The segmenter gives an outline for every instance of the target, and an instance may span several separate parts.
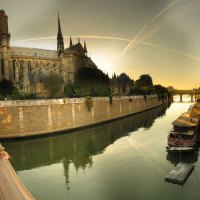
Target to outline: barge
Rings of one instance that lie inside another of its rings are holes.
[[[187,112],[183,113],[172,123],[173,125],[173,130],[171,130],[169,135],[168,136],[168,145],[165,149],[169,152],[183,152],[194,151],[196,147],[199,140],[200,120],[200,103],[195,103],[197,104],[192,105]]]

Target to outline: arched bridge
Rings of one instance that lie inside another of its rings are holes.
[[[197,89],[193,89],[191,90],[173,90],[172,93],[174,95],[180,95],[180,100],[182,103],[182,96],[185,95],[190,95],[191,97],[191,101],[192,103],[195,99],[196,101],[197,94],[198,96],[199,90]]]

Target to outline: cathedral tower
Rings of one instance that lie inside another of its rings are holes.
[[[58,27],[57,42],[57,48],[58,56],[60,56],[60,55],[64,50],[64,42],[61,29],[60,21],[59,14],[58,15]]]
[[[4,10],[0,10],[0,81],[4,79],[8,80],[12,80],[12,70],[10,66],[11,57],[10,52],[10,35],[8,31],[8,19],[7,15],[6,15]]]

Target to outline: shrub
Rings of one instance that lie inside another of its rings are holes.
[[[91,94],[91,89],[88,87],[78,87],[74,89],[75,93],[74,96],[77,97],[84,97],[92,95]]]
[[[21,96],[17,88],[14,88],[11,95],[12,99],[16,99],[14,100],[20,99],[20,95]]]
[[[70,84],[66,84],[64,89],[64,93],[66,97],[74,97],[75,93],[73,86]]]
[[[5,100],[5,96],[0,93],[0,98],[1,102],[3,100]]]
[[[7,95],[11,95],[14,88],[14,87],[11,81],[6,80],[2,80],[1,82],[0,80],[0,93],[5,96]]]
[[[113,105],[113,99],[112,95],[109,95],[109,99],[110,105]]]
[[[86,96],[85,99],[86,106],[89,112],[93,107],[93,102],[91,97],[90,96]]]

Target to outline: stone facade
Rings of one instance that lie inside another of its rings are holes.
[[[118,97],[114,97],[112,105],[110,104],[109,99],[105,97],[93,98],[93,107],[91,111],[88,111],[84,98],[76,99],[66,99],[48,100],[22,101],[0,101],[0,138],[19,137],[25,137],[33,135],[37,135],[72,129],[99,123],[111,120],[143,111],[156,107],[164,103],[163,101],[159,101],[157,96],[155,95],[153,96],[148,96],[146,100],[141,96]]]
[[[114,73],[114,75],[110,81],[110,86],[112,93],[112,95],[130,95],[134,85],[134,82],[127,74],[123,73],[118,76],[117,77]]]
[[[44,95],[45,92],[43,86],[42,81],[45,76],[49,73],[54,73],[58,74],[63,77],[64,83],[74,82],[75,74],[79,68],[83,67],[87,67],[98,68],[88,55],[87,57],[87,49],[85,41],[83,47],[78,38],[78,44],[73,44],[70,36],[70,44],[68,48],[64,48],[64,41],[61,29],[59,15],[58,18],[58,23],[57,46],[57,51],[38,49],[32,48],[14,47],[10,47],[10,35],[8,29],[8,18],[4,10],[0,10],[0,81],[4,79],[12,81],[19,90],[26,92],[30,92],[35,93],[38,95]]]

